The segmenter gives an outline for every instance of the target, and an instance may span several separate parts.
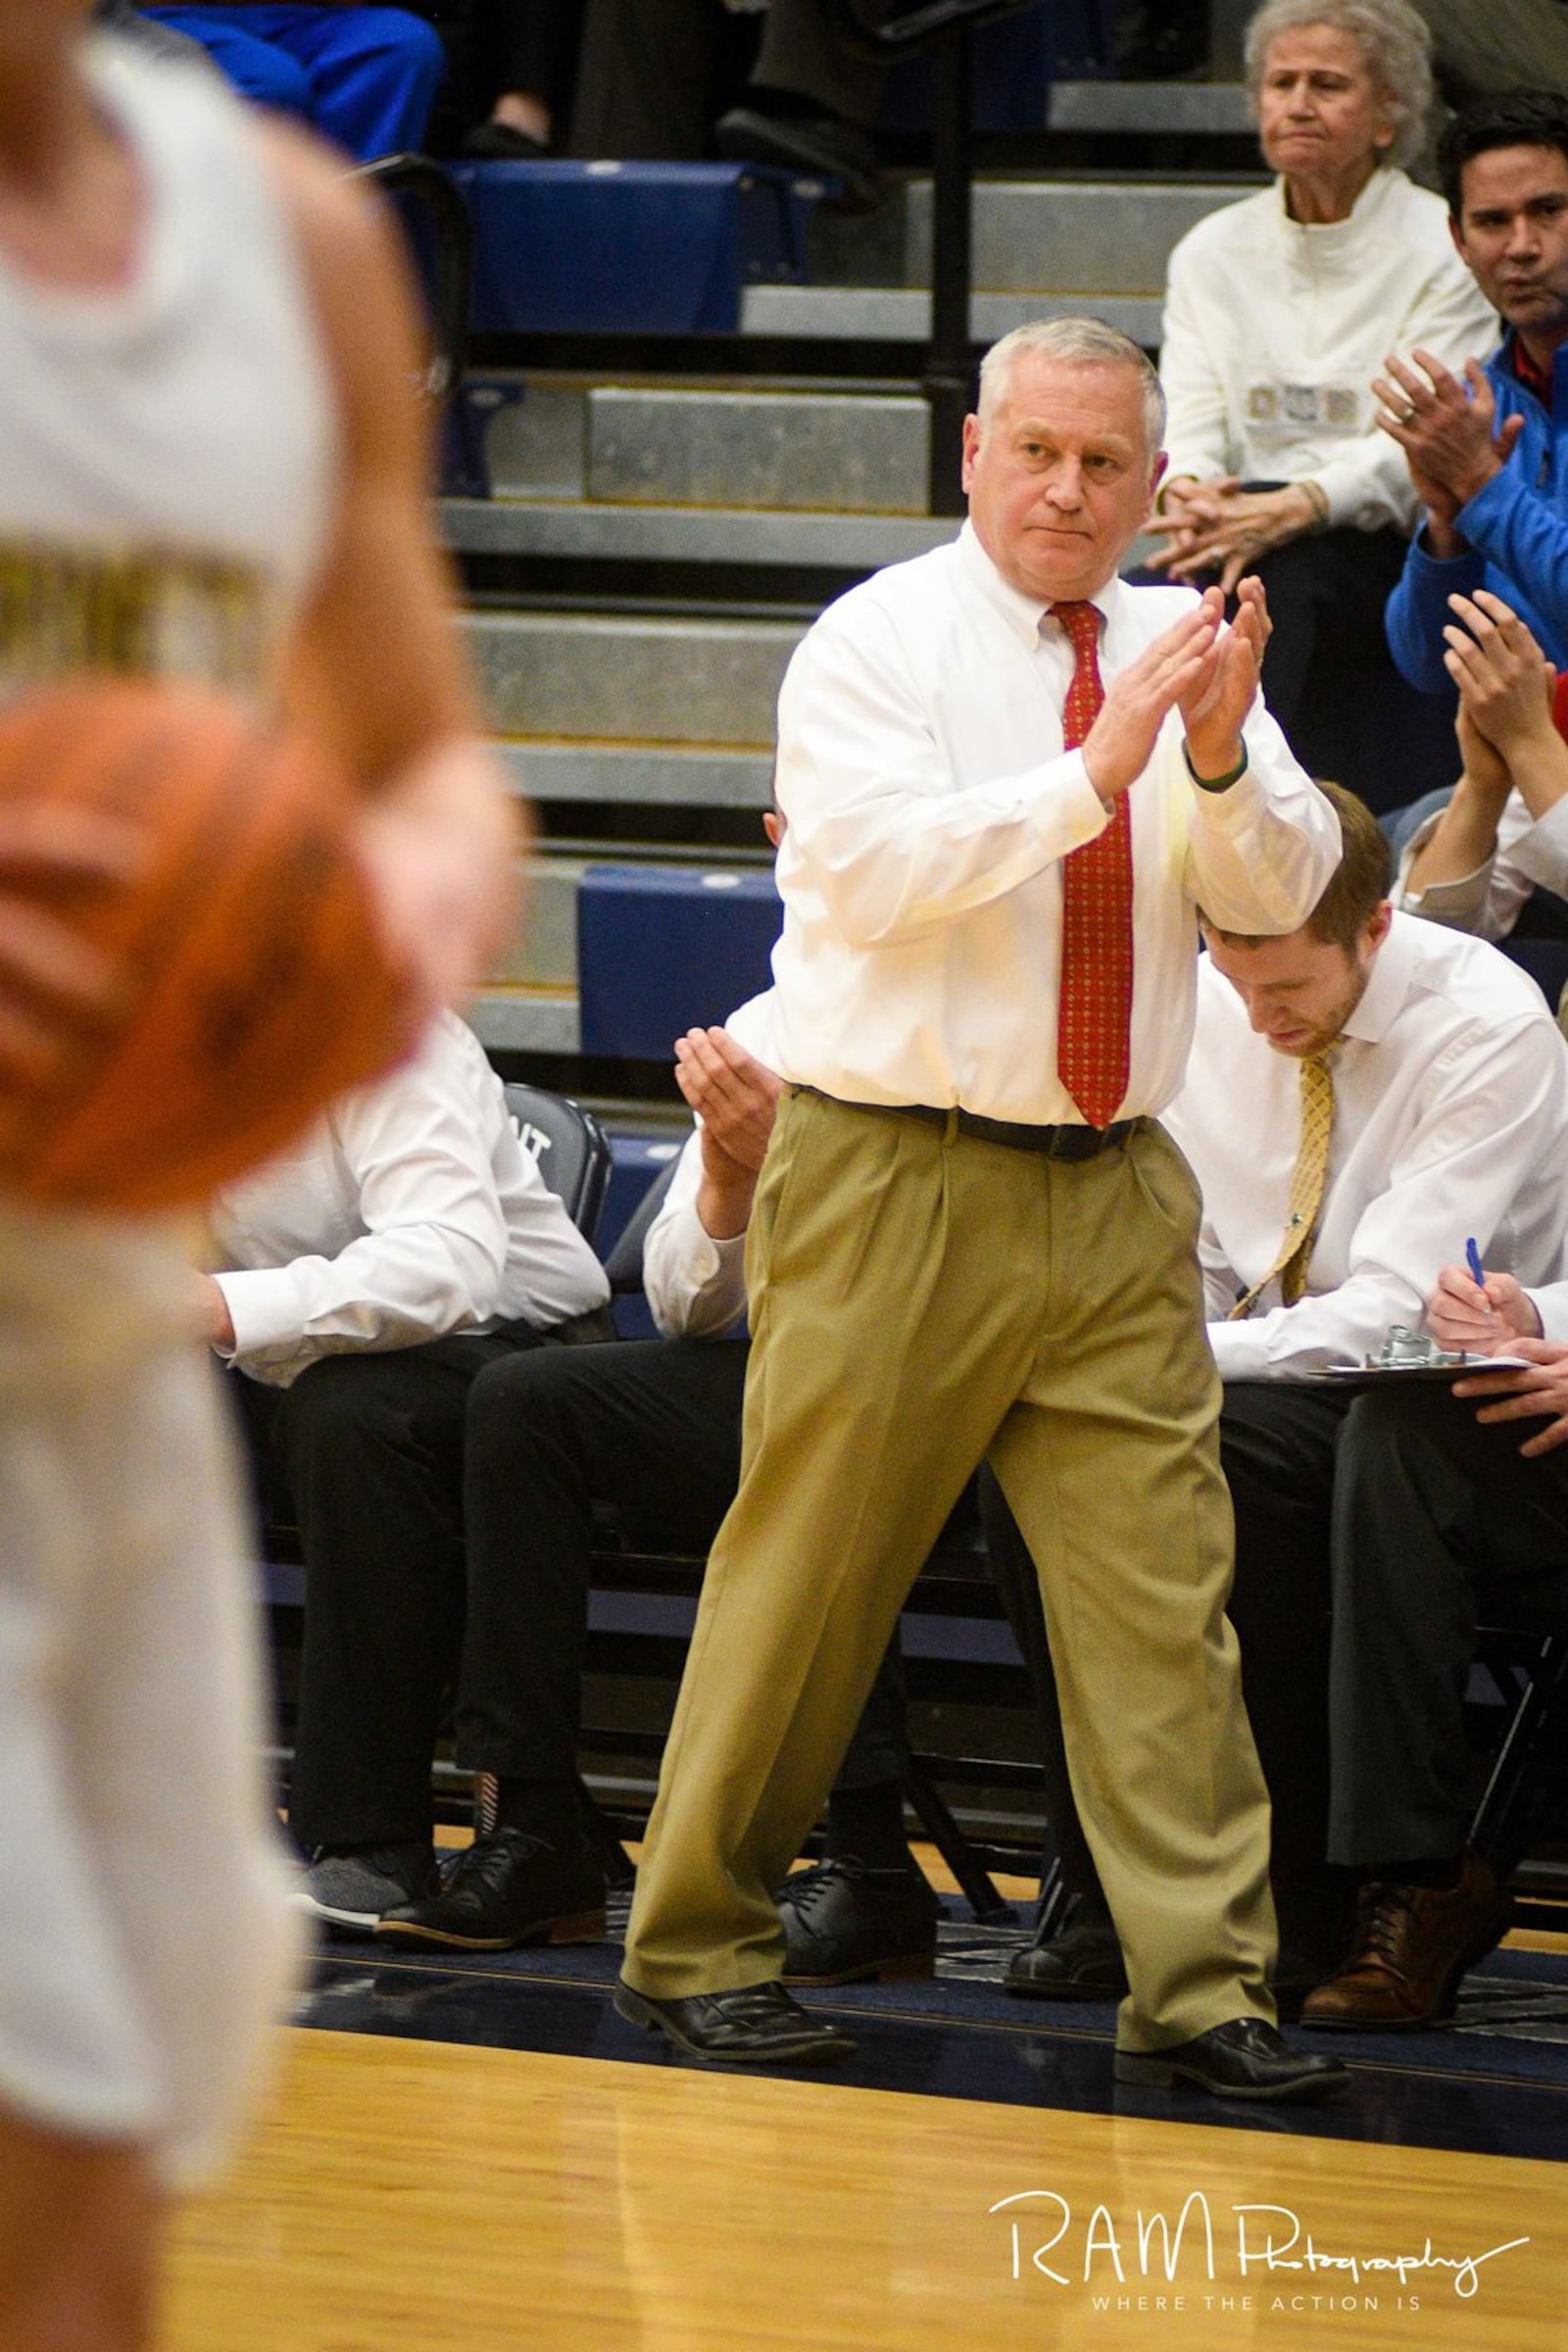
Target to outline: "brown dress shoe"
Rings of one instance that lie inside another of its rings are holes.
[[[1458,1985],[1466,1971],[1497,1943],[1509,1923],[1510,1905],[1490,1866],[1475,1851],[1467,1849],[1459,1882],[1449,1888],[1372,1882],[1361,1890],[1356,1940],[1349,1959],[1331,1979],[1307,1995],[1300,2012],[1303,2026],[1331,2030],[1418,2030],[1439,2024],[1453,2014]]]

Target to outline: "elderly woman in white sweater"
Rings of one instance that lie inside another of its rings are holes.
[[[1493,348],[1496,322],[1451,244],[1442,199],[1414,185],[1401,167],[1419,147],[1431,89],[1429,32],[1406,0],[1265,0],[1247,29],[1247,67],[1264,156],[1278,175],[1271,188],[1208,216],[1175,247],[1169,266],[1160,368],[1170,406],[1168,470],[1155,526],[1169,536],[1160,564],[1174,578],[1218,578],[1228,590],[1250,569],[1264,578],[1275,627],[1263,677],[1269,701],[1305,765],[1348,783],[1380,809],[1402,804],[1451,766],[1450,712],[1404,688],[1386,653],[1381,616],[1419,509],[1401,451],[1376,428],[1370,384],[1389,351],[1424,347],[1451,368]]]

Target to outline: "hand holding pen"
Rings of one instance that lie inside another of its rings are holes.
[[[1427,1326],[1443,1348],[1482,1355],[1508,1351],[1519,1338],[1540,1337],[1542,1328],[1533,1300],[1510,1274],[1485,1271],[1475,1238],[1467,1239],[1464,1265],[1442,1268],[1426,1309]]]

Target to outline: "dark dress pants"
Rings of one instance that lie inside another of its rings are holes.
[[[732,13],[715,0],[587,0],[569,150],[575,157],[690,161],[708,154],[713,121],[741,98],[749,66],[753,81],[792,92],[852,121],[868,125],[876,115],[885,71],[836,37],[824,0],[772,0],[764,18]]]
[[[384,1353],[351,1352],[320,1358],[286,1389],[270,1388],[237,1373],[229,1386],[241,1413],[265,1518],[298,1527],[308,1577],[289,1826],[304,1847],[411,1842],[428,1836],[431,1823],[430,1760],[458,1665],[464,1607],[462,1483],[465,1411],[470,1386],[482,1369],[538,1343],[524,1325],[502,1334],[453,1337]]]
[[[1236,1515],[1236,1570],[1228,1610],[1240,1643],[1244,1696],[1273,1807],[1270,1869],[1283,1947],[1307,1958],[1337,1962],[1349,1925],[1350,1886],[1326,1860],[1329,1796],[1330,1541],[1336,1454],[1352,1395],[1298,1382],[1227,1382],[1220,1424],[1221,1457]],[[1099,1886],[1073,1805],[1052,1676],[1035,1673],[1047,1754],[1047,1804],[1066,1888],[1091,1893]],[[989,1508],[986,1523],[994,1563],[1007,1554],[1007,1531]],[[1026,1559],[1015,1527],[1010,1540]]]
[[[518,1356],[486,1367],[468,1396],[466,1499],[468,1594],[456,1718],[459,1760],[466,1767],[523,1779],[560,1780],[575,1772],[597,1504],[612,1504],[625,1540],[652,1548],[708,1552],[739,1482],[741,1411],[749,1348],[744,1341],[673,1339]],[[905,1747],[902,1680],[895,1651],[889,1651],[834,1785],[845,1789],[901,1780]]]
[[[1500,1609],[1507,1622],[1568,1629],[1568,1446],[1526,1461],[1518,1447],[1545,1425],[1540,1420],[1482,1425],[1475,1402],[1439,1386],[1390,1386],[1363,1396],[1350,1417],[1341,1446],[1335,1496],[1331,1724],[1334,1769],[1329,1849],[1337,1861],[1371,1870],[1387,1862],[1452,1858],[1465,1844],[1475,1795],[1461,1714],[1481,1602]],[[1518,1857],[1507,1854],[1489,1857],[1505,1872]]]
[[[1308,773],[1342,782],[1381,815],[1453,780],[1459,762],[1453,733],[1454,696],[1418,694],[1397,672],[1388,648],[1384,617],[1387,601],[1402,570],[1408,542],[1399,532],[1338,527],[1295,541],[1262,557],[1254,567],[1265,588],[1273,630],[1264,660],[1262,683],[1267,704]]]

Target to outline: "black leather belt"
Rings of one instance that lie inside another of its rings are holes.
[[[890,1115],[914,1118],[947,1131],[1065,1161],[1086,1161],[1110,1149],[1120,1148],[1147,1123],[1141,1118],[1118,1121],[1102,1130],[1080,1124],[1035,1125],[992,1119],[957,1108],[952,1111],[922,1104],[889,1105],[856,1104],[849,1107],[882,1110]]]

